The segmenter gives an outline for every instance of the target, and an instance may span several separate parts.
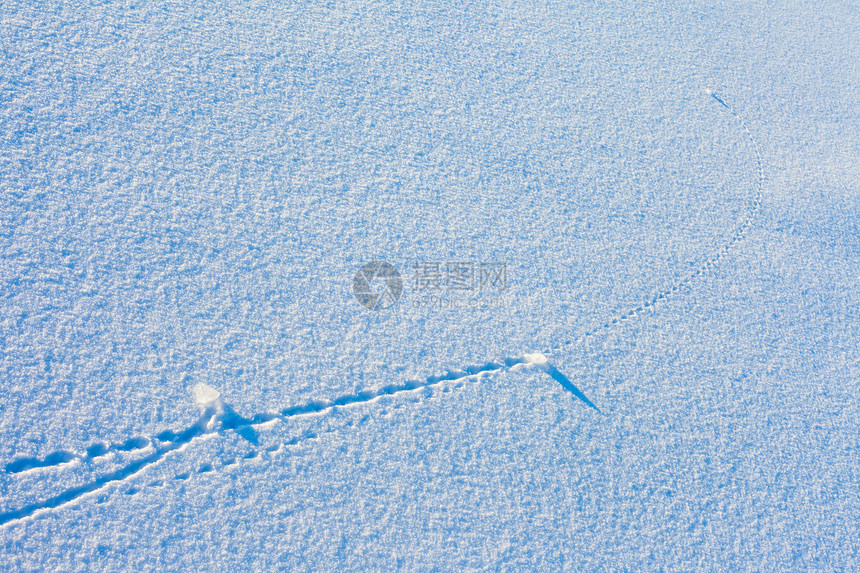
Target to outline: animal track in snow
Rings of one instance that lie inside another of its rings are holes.
[[[269,412],[243,417],[226,404],[216,390],[201,383],[192,389],[197,403],[205,408],[201,417],[188,427],[178,431],[167,430],[150,437],[133,438],[135,444],[145,444],[152,447],[152,451],[111,472],[105,474],[88,483],[68,489],[48,499],[0,514],[0,526],[16,522],[69,504],[103,489],[109,485],[132,478],[146,468],[156,463],[172,452],[184,449],[195,440],[232,430],[256,446],[259,442],[255,428],[272,422],[285,421],[298,417],[319,415],[334,409],[364,404],[386,396],[392,396],[438,385],[445,382],[456,382],[509,370],[521,365],[538,367],[591,407],[597,409],[582,393],[541,354],[537,353],[520,358],[509,358],[499,363],[492,362],[469,367],[461,371],[450,371],[446,374],[430,376],[424,381],[408,381],[403,383],[341,396],[330,401],[316,401],[288,408],[276,413]],[[28,469],[62,466],[72,459],[86,461],[102,455],[117,447],[98,445],[96,456],[65,451],[50,454],[43,459],[30,458],[13,461],[5,467],[8,473],[19,473]],[[306,432],[266,451],[270,453],[320,436],[314,432]],[[187,479],[190,475],[182,475],[176,479]],[[252,452],[250,457],[257,457],[260,452]],[[133,488],[132,494],[139,492],[140,488]]]
[[[764,181],[764,172],[758,145],[746,123],[737,111],[711,90],[705,90],[708,95],[730,112],[743,129],[754,150],[758,171],[758,177],[755,194],[751,202],[751,209],[732,232],[726,241],[705,257],[704,261],[674,283],[659,291],[648,300],[638,306],[625,310],[587,330],[576,339],[567,341],[544,351],[544,355],[551,356],[555,352],[573,346],[577,346],[589,338],[605,331],[609,331],[617,325],[629,320],[666,302],[685,287],[694,279],[712,269],[739,242],[745,237],[753,220],[760,212]]]
[[[70,488],[48,499],[0,514],[0,526],[13,524],[67,505],[99,491],[112,484],[128,480],[174,451],[180,451],[197,439],[233,430],[254,445],[258,445],[257,427],[271,422],[286,421],[295,417],[317,415],[341,407],[365,404],[386,396],[393,396],[451,381],[455,382],[509,370],[519,365],[532,365],[546,373],[574,396],[596,411],[601,412],[583,393],[547,359],[553,352],[578,344],[600,332],[609,330],[668,300],[698,276],[710,270],[744,237],[761,206],[764,176],[759,148],[745,122],[735,110],[716,94],[708,92],[713,99],[729,111],[745,131],[755,151],[759,177],[750,212],[732,232],[729,239],[709,255],[692,271],[639,306],[620,313],[585,332],[577,338],[545,351],[470,367],[442,375],[432,376],[423,381],[410,381],[345,395],[329,400],[317,401],[289,407],[277,413],[266,412],[244,417],[225,404],[217,391],[204,384],[193,388],[195,400],[205,408],[203,415],[193,424],[179,431],[167,430],[150,437],[138,436],[117,444],[94,444],[81,453],[64,450],[54,452],[42,458],[26,458],[13,461],[6,465],[6,472],[12,474],[62,466],[76,460],[91,461],[114,452],[150,451],[143,456],[86,484]],[[320,437],[316,432],[306,432],[277,446],[264,449],[269,453],[277,452],[286,447]],[[207,473],[215,470],[211,464],[203,464],[196,473]],[[124,492],[131,495],[141,492],[141,488],[132,486]],[[164,487],[164,480],[156,480],[147,487]],[[234,466],[239,461],[233,459],[223,462],[222,467]],[[246,455],[245,459],[257,458],[261,452],[256,450]],[[178,480],[190,479],[191,472],[174,476]],[[103,502],[106,495],[96,501]]]

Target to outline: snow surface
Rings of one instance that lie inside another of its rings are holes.
[[[860,119],[856,108],[860,55],[860,8],[853,2],[701,5],[511,2],[23,2],[0,5],[0,561],[11,571],[381,570],[860,570],[860,285]],[[416,266],[428,261],[507,264],[507,289],[472,306],[427,304],[415,286]],[[403,294],[392,308],[370,311],[355,300],[353,276],[369,261],[389,261],[403,276]]]

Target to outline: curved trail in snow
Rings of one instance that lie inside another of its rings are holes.
[[[764,181],[763,165],[758,145],[746,123],[736,111],[714,92],[706,92],[717,102],[730,112],[743,129],[754,150],[758,171],[756,191],[751,203],[751,208],[747,215],[733,231],[728,240],[708,255],[703,262],[673,284],[666,287],[644,303],[619,313],[586,331],[577,338],[543,351],[545,355],[550,356],[555,352],[580,344],[589,338],[603,332],[607,332],[619,324],[632,319],[671,299],[694,279],[712,269],[740,241],[745,237],[754,219],[760,212]]]
[[[14,474],[60,467],[73,462],[89,463],[108,454],[139,451],[144,455],[85,484],[70,488],[45,500],[0,513],[0,526],[15,524],[50,512],[95,494],[114,484],[130,479],[174,452],[182,451],[192,443],[205,437],[234,431],[253,444],[258,445],[256,428],[272,422],[285,421],[298,417],[318,415],[340,408],[366,404],[387,396],[394,396],[446,383],[480,378],[511,370],[520,365],[534,367],[547,374],[575,397],[599,413],[599,408],[547,359],[555,352],[575,346],[602,332],[609,332],[615,327],[670,300],[693,280],[717,265],[746,234],[760,209],[764,182],[764,173],[758,145],[743,118],[718,95],[708,92],[711,97],[728,111],[742,127],[754,150],[758,168],[758,180],[750,211],[733,231],[727,241],[705,257],[704,261],[687,274],[655,295],[643,304],[619,313],[591,328],[576,338],[544,351],[468,367],[441,375],[431,376],[422,381],[410,381],[342,396],[326,401],[318,401],[290,407],[278,412],[259,413],[249,417],[239,415],[223,402],[213,389],[215,399],[208,403],[202,416],[191,425],[178,431],[167,430],[152,436],[138,436],[116,444],[94,444],[81,453],[65,450],[54,452],[42,458],[27,458],[14,460],[5,466],[6,473]],[[316,433],[307,432],[289,440],[271,451],[319,437]]]

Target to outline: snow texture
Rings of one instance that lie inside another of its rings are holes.
[[[855,106],[860,74],[860,9],[855,2],[722,4],[307,1],[291,2],[12,2],[0,7],[0,563],[9,571],[325,571],[860,570],[860,117]]]

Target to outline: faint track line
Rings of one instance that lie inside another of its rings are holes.
[[[754,150],[758,173],[758,178],[755,194],[751,203],[751,209],[732,232],[728,240],[705,257],[704,261],[687,274],[673,284],[656,293],[650,300],[615,315],[603,322],[587,330],[576,339],[567,341],[544,351],[545,355],[550,356],[555,352],[571,347],[578,346],[586,340],[602,332],[609,332],[618,325],[631,319],[666,302],[698,276],[710,271],[740,241],[745,237],[754,219],[760,211],[764,182],[764,173],[759,146],[745,122],[735,109],[713,92],[707,91],[711,97],[729,111],[743,129]]]

